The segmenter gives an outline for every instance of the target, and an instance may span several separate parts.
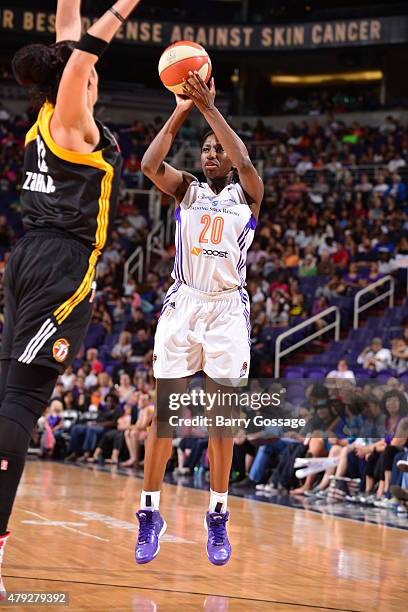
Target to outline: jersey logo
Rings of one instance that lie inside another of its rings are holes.
[[[213,249],[204,249],[197,247],[193,247],[191,250],[191,254],[196,256],[200,256],[201,254],[208,257],[227,258],[228,258],[229,253],[226,251],[220,251]]]
[[[22,189],[35,192],[50,194],[55,192],[56,190],[53,179],[48,173],[49,169],[45,159],[46,155],[46,150],[45,145],[40,136],[38,135],[36,139],[37,147],[37,163],[39,172],[26,172],[26,177]]]
[[[60,363],[64,362],[68,356],[70,344],[65,338],[61,338],[56,341],[53,346],[53,356],[56,361]]]

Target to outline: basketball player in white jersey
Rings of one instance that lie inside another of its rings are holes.
[[[184,86],[185,97],[176,96],[177,106],[171,117],[151,144],[142,161],[142,170],[160,190],[176,198],[176,256],[172,276],[175,282],[167,292],[155,339],[154,366],[158,395],[164,379],[172,379],[172,392],[184,392],[189,377],[202,370],[206,376],[206,390],[217,389],[214,380],[248,378],[250,358],[250,342],[249,298],[245,290],[246,256],[253,239],[264,191],[263,184],[249,157],[246,146],[228,124],[215,106],[215,88],[213,79],[209,89],[197,73],[192,73]],[[160,491],[166,465],[172,451],[172,439],[157,437],[157,418],[154,419],[146,444],[144,482],[139,513],[139,535],[136,547],[136,562],[148,564],[159,552],[159,539],[166,529],[166,524],[159,511]],[[232,437],[213,436],[210,432],[208,451],[210,466],[210,503],[204,522],[208,532],[207,556],[214,565],[224,565],[230,559],[231,549],[226,530],[228,486],[233,447]],[[211,129],[202,143],[201,162],[207,183],[201,183],[191,174],[175,169],[165,162],[175,137],[194,106],[201,112]]]

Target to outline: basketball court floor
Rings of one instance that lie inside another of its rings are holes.
[[[215,612],[236,611],[306,611],[321,610],[402,612],[408,609],[408,533],[400,529],[288,507],[231,496],[229,533],[233,549],[232,559],[226,567],[215,567],[208,562],[205,550],[206,535],[203,526],[203,517],[208,501],[208,492],[169,484],[164,485],[161,508],[169,526],[159,556],[150,564],[138,567],[134,561],[134,546],[137,534],[135,517],[142,483],[140,479],[124,476],[113,470],[109,472],[49,462],[29,461],[11,523],[13,536],[7,549],[4,566],[4,580],[8,591],[61,591],[69,593],[69,607],[48,606],[52,610],[126,611],[149,612],[199,610]],[[19,605],[18,610],[34,609]]]

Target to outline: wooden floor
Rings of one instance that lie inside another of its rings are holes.
[[[203,522],[208,496],[206,492],[168,485],[164,486],[161,508],[169,526],[158,557],[149,565],[137,566],[134,561],[134,547],[136,536],[134,513],[138,505],[141,481],[133,478],[50,463],[30,462],[27,467],[11,524],[13,535],[7,548],[3,573],[7,591],[68,591],[70,596],[69,610],[108,611],[130,610],[138,612],[204,610],[208,612],[243,611],[298,611],[302,610],[403,611],[408,610],[408,535],[402,531],[231,497],[229,533],[233,549],[232,559],[226,567],[213,567],[206,558]]]

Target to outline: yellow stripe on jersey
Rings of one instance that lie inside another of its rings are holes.
[[[31,142],[37,138],[38,132],[38,120],[30,129],[27,133],[26,135],[25,142],[25,146],[26,146]]]
[[[101,183],[101,193],[99,199],[99,209],[97,219],[97,225],[94,248],[90,256],[87,273],[75,293],[67,300],[53,313],[58,323],[62,324],[78,304],[83,301],[90,292],[95,275],[96,264],[102,250],[106,244],[109,221],[109,213],[114,167],[104,159],[101,151],[86,153],[79,153],[62,148],[54,142],[50,132],[49,124],[55,108],[49,103],[45,103],[41,110],[36,124],[46,145],[56,157],[69,162],[93,167],[101,170],[105,173]]]

